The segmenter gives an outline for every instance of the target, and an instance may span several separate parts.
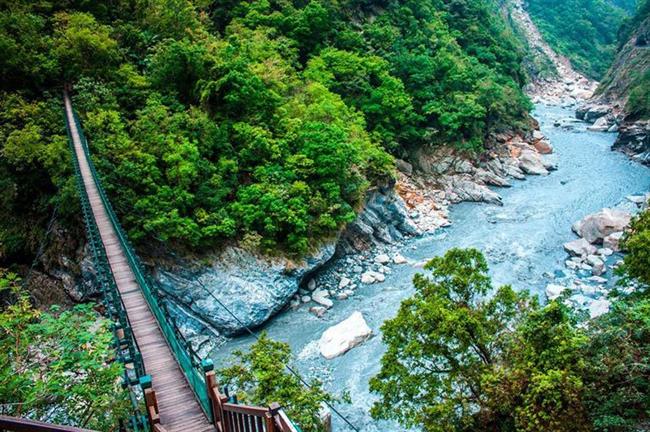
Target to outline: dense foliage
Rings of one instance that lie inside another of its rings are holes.
[[[52,206],[59,202],[64,218],[77,213],[61,112],[60,91],[64,82],[75,84],[75,103],[92,146],[93,154],[118,213],[134,241],[156,240],[197,250],[244,238],[266,251],[279,248],[300,255],[353,219],[367,188],[392,176],[392,155],[405,158],[413,147],[447,144],[476,152],[491,133],[507,127],[523,127],[530,104],[520,90],[522,49],[499,14],[494,0],[310,1],[179,0],[30,2],[22,0],[10,4],[0,12],[0,68],[3,78],[0,88],[0,179],[3,208],[0,223],[0,260],[23,258],[33,252]]]
[[[288,344],[271,340],[266,334],[262,334],[257,342],[251,346],[248,352],[236,352],[233,365],[218,372],[222,380],[221,384],[228,386],[237,396],[239,401],[250,405],[267,406],[275,402],[281,405],[293,422],[300,425],[301,429],[306,432],[321,432],[326,429],[320,416],[324,403],[336,401],[333,397],[324,391],[320,382],[312,381],[309,388],[305,387],[298,378],[285,369],[291,358],[291,351]]]
[[[546,40],[556,51],[569,58],[575,68],[590,77],[596,79],[600,79],[612,62],[617,44],[617,33],[624,19],[634,12],[637,3],[633,0],[622,1],[606,0],[527,0],[527,9]]]
[[[542,307],[526,293],[516,293],[508,286],[493,290],[484,257],[476,250],[451,249],[444,257],[433,258],[424,268],[430,271],[429,276],[419,274],[413,279],[417,294],[403,302],[396,317],[384,323],[382,330],[387,349],[381,361],[381,371],[371,380],[370,387],[382,397],[372,408],[374,417],[397,419],[406,426],[420,426],[426,431],[537,431],[558,432],[581,431],[636,431],[649,420],[650,392],[650,303],[647,299],[617,302],[608,314],[587,322],[560,299]]]
[[[114,354],[108,322],[94,312],[91,305],[80,305],[69,311],[60,311],[54,307],[49,311],[43,312],[33,308],[27,295],[20,290],[18,277],[0,270],[0,294],[15,296],[15,301],[0,310],[0,410],[3,414],[104,431],[118,430],[119,420],[126,417],[130,403],[120,384],[122,365],[112,361]]]
[[[631,223],[630,230],[626,233],[622,244],[627,253],[624,258],[624,264],[621,269],[622,273],[631,279],[639,282],[646,287],[650,287],[650,210],[646,210],[636,216]]]

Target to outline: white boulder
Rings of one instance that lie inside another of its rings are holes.
[[[581,238],[570,242],[564,243],[563,246],[566,252],[573,256],[583,256],[593,254],[597,251],[596,247],[592,245],[585,239]]]
[[[397,254],[393,256],[393,263],[396,264],[403,264],[407,263],[407,261],[405,257],[404,258],[401,254]]]
[[[328,309],[332,307],[333,305],[333,301],[328,298],[330,294],[325,290],[317,290],[313,292],[312,296],[312,300],[315,302]]]
[[[343,289],[348,286],[351,282],[351,280],[350,279],[346,277],[342,277],[339,282],[338,288],[341,289]]]
[[[550,284],[546,286],[545,292],[547,297],[549,301],[551,301],[557,299],[562,293],[568,289],[567,287],[560,285],[554,284]]]
[[[386,264],[390,262],[390,257],[386,254],[381,254],[376,256],[374,261],[379,264]]]
[[[572,228],[579,235],[591,243],[598,243],[602,242],[604,238],[613,233],[623,231],[629,225],[631,218],[631,214],[620,210],[606,208],[598,212],[587,216],[580,221],[575,223]]]
[[[371,284],[376,282],[375,276],[375,272],[371,271],[366,271],[368,272],[363,273],[361,277],[361,282],[365,284]]]
[[[620,251],[621,249],[620,241],[623,235],[623,232],[616,232],[604,237],[603,242],[603,247],[614,251]]]
[[[385,280],[385,275],[379,272],[371,271],[367,271],[361,275],[361,282],[365,284],[372,284],[378,282],[384,282]]]
[[[332,359],[341,355],[364,342],[372,336],[372,331],[367,324],[361,313],[356,310],[350,317],[336,325],[329,328],[323,333],[319,341],[319,347],[321,355],[327,359]]]
[[[601,132],[605,132],[609,130],[610,126],[609,121],[607,117],[600,117],[595,121],[593,125],[587,127],[588,130],[592,131]]]
[[[611,305],[611,301],[604,299],[598,299],[590,303],[588,307],[590,316],[592,319],[602,315],[608,312]]]

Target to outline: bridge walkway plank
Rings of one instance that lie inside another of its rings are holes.
[[[135,275],[128,264],[128,260],[101,200],[98,190],[93,180],[90,168],[83,149],[79,133],[74,122],[71,101],[66,94],[65,101],[65,110],[69,121],[74,148],[94,216],[108,257],[109,263],[125,305],[126,311],[132,326],[133,332],[140,348],[147,373],[151,375],[159,406],[161,424],[167,432],[215,432],[214,426],[209,423],[173,355],[156,320],[136,282]]]

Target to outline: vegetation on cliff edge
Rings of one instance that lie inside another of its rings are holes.
[[[493,0],[321,1],[199,1],[181,0],[26,2],[13,2],[0,12],[0,70],[4,78],[0,86],[0,175],[2,210],[0,221],[0,261],[27,260],[35,249],[53,205],[60,203],[62,221],[74,222],[78,211],[61,110],[60,91],[64,82],[74,83],[74,101],[91,144],[93,156],[121,220],[135,242],[161,241],[169,247],[204,249],[242,238],[262,249],[302,254],[353,219],[367,188],[392,177],[392,156],[405,157],[414,147],[446,145],[477,152],[491,132],[524,125],[530,105],[522,92],[521,47],[498,13]]]

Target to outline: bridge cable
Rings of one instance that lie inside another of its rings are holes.
[[[252,336],[259,341],[260,337],[245,324],[222,302],[198,279],[196,279],[199,285],[224,309]],[[356,432],[360,430],[357,428],[341,413],[328,402],[324,401],[325,404],[352,429]],[[306,387],[313,390],[313,387],[299,374],[287,364],[284,364],[285,368],[298,379]]]
[[[50,234],[52,231],[54,226],[54,222],[57,216],[60,202],[57,202],[54,208],[46,229],[46,231],[40,243],[35,256],[24,279],[23,278],[22,285],[24,289],[28,284],[31,278],[32,273],[36,266],[38,261],[44,253],[45,246]]]

